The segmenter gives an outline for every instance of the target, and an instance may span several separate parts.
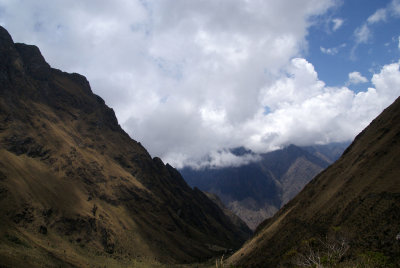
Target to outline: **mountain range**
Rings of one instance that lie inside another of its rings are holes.
[[[212,201],[198,189],[189,187],[176,169],[157,158],[152,158],[143,146],[129,137],[119,125],[112,109],[107,106],[102,98],[92,93],[89,83],[84,76],[74,73],[66,73],[50,67],[36,46],[14,43],[7,31],[0,26],[0,259],[1,267],[76,267],[131,266],[138,262],[157,263],[182,263],[202,261],[228,250],[238,248],[252,232],[243,224],[238,226]]]
[[[302,147],[290,145],[282,149],[258,155],[254,158],[259,160],[237,167],[209,168],[196,169],[188,167],[179,170],[187,183],[193,187],[198,187],[200,190],[218,195],[221,199],[225,206],[241,218],[253,231],[261,221],[271,216],[280,208],[292,198],[316,175],[336,160],[349,144],[347,143],[330,143],[332,144]],[[236,156],[250,155],[256,155],[252,152],[242,147],[231,150]]]

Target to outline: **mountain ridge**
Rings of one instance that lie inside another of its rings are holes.
[[[14,43],[7,31],[0,26],[0,213],[2,220],[0,224],[0,259],[4,267],[58,266],[77,267],[101,266],[105,263],[116,266],[130,266],[138,262],[163,263],[185,263],[205,260],[227,249],[236,248],[249,236],[250,231],[237,228],[221,210],[198,189],[190,189],[177,170],[156,157],[152,158],[141,144],[131,139],[118,123],[113,110],[106,105],[103,99],[93,93],[86,78],[76,73],[70,74],[50,67],[36,46]]]
[[[254,230],[260,222],[266,218],[271,217],[278,209],[300,191],[304,185],[316,175],[330,164],[330,159],[335,158],[335,154],[329,152],[340,151],[346,146],[338,143],[324,146],[317,146],[304,148],[292,144],[282,149],[267,153],[259,154],[258,160],[237,167],[207,168],[197,170],[187,167],[180,170],[187,183],[193,187],[197,187],[201,190],[213,193],[218,195],[226,206],[248,224],[249,227]],[[249,150],[242,147],[231,151],[236,155],[255,154]],[[328,146],[332,148],[325,148]]]

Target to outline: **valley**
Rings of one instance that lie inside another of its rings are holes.
[[[270,217],[299,192],[312,178],[339,158],[341,154],[347,147],[349,143],[331,143],[333,144],[304,147],[290,145],[280,150],[259,155],[256,159],[261,159],[251,163],[237,167],[218,168],[207,168],[195,169],[188,167],[179,170],[182,175],[188,184],[193,187],[198,187],[200,190],[218,195],[221,199],[225,206],[241,218],[251,229],[255,230],[259,223]],[[237,152],[245,152],[248,154],[255,154],[243,148],[234,150]]]
[[[80,74],[64,72],[49,66],[37,46],[14,42],[5,28],[0,28],[0,267],[206,267],[344,267],[360,265],[364,267],[397,267],[400,262],[400,187],[400,142],[400,102],[399,98],[375,119],[350,143],[329,143],[325,145],[304,146],[288,145],[279,150],[260,154],[256,161],[234,167],[196,169],[188,167],[178,170],[158,157],[152,156],[141,143],[131,138],[120,125],[112,108],[108,107],[101,97],[93,93],[88,80]],[[231,150],[237,156],[254,153],[242,147]]]

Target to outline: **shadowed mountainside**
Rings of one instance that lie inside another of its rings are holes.
[[[356,138],[340,159],[313,179],[298,195],[281,209],[274,217],[263,222],[258,228],[253,238],[246,242],[244,246],[230,258],[229,262],[242,267],[289,267],[296,264],[296,260],[304,264],[311,259],[321,262],[326,261],[325,265],[356,263],[363,265],[359,267],[397,267],[400,263],[400,167],[399,163],[400,153],[400,97],[393,104],[386,109],[363,131]],[[333,247],[336,251],[337,255],[331,255]],[[311,261],[308,266],[313,266]]]
[[[198,189],[191,189],[175,169],[158,158],[152,158],[140,143],[133,140],[121,129],[113,112],[99,96],[93,94],[86,78],[78,74],[70,74],[51,68],[45,61],[38,48],[34,46],[14,43],[6,30],[0,26],[0,260],[2,267],[25,267],[48,266],[79,267],[107,265],[131,266],[138,261],[172,263],[204,260],[225,250],[239,247],[251,231],[237,228],[217,205]]]
[[[336,143],[334,144],[316,146],[302,147],[291,145],[283,149],[259,155],[259,160],[242,166],[236,167],[193,169],[189,167],[184,168],[180,171],[186,181],[192,186],[204,191],[213,193],[219,196],[227,208],[233,212],[246,222],[249,227],[254,230],[260,222],[274,214],[280,208],[298,193],[311,179],[339,157],[346,147],[346,143]],[[233,151],[239,154],[252,153],[242,147]]]

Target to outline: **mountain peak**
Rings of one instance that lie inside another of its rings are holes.
[[[12,38],[6,29],[1,26],[0,27],[0,63],[1,61],[0,70],[0,80],[3,86],[4,85],[8,84],[9,77],[8,70],[10,66],[10,65],[14,65],[14,67],[19,67],[20,71],[22,70],[22,62],[18,60],[19,55],[15,48],[14,43]]]
[[[51,69],[49,64],[45,60],[40,51],[38,47],[33,45],[28,45],[20,43],[15,43],[15,47],[22,59],[24,66],[24,70],[29,74],[35,78],[41,80],[45,80],[49,78]]]
[[[8,32],[4,27],[0,26],[0,50],[4,50],[8,48],[14,44],[13,40],[11,36]]]

